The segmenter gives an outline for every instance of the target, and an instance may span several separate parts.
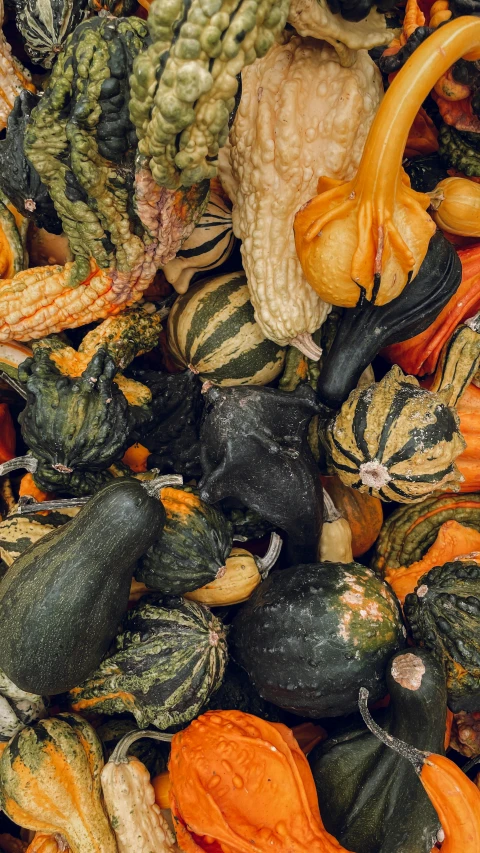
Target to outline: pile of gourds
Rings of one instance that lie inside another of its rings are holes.
[[[0,11],[0,853],[459,853],[480,852],[480,263],[480,4],[473,0],[142,0],[10,0]]]

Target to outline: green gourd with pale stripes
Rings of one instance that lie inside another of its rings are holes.
[[[225,386],[240,385],[267,385],[279,375],[283,367],[286,349],[265,338],[254,317],[254,310],[249,300],[247,281],[242,271],[202,280],[189,289],[188,293],[177,299],[169,315],[168,328],[168,341],[171,352],[180,365],[192,369],[202,380]]]

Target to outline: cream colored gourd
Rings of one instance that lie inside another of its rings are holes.
[[[118,744],[102,771],[101,780],[104,797],[111,823],[116,836],[118,853],[170,853],[178,849],[173,835],[155,800],[155,793],[150,781],[150,774],[144,765],[135,757],[128,755],[128,749],[135,740],[144,737],[151,737],[159,740],[170,741],[172,736],[154,732],[135,732],[128,733]]]
[[[344,563],[350,563],[354,562],[352,550],[352,532],[349,523],[336,508],[332,499],[325,489],[323,490],[324,499],[324,506],[326,518],[324,520],[319,546],[319,557],[320,561],[328,561]]]
[[[254,590],[266,577],[278,558],[282,545],[282,540],[278,534],[272,533],[268,550],[263,558],[254,557],[249,551],[238,547],[233,548],[225,563],[225,572],[210,583],[196,590],[186,593],[184,597],[208,606],[224,606],[236,604],[246,601],[250,597]]]
[[[313,39],[302,39],[295,35],[282,45],[274,45],[263,59],[257,61],[242,72],[242,96],[227,146],[220,153],[220,178],[233,203],[233,233],[242,240],[242,258],[256,319],[266,336],[281,345],[296,344],[307,356],[319,359],[319,349],[311,340],[311,334],[322,325],[330,308],[306,282],[296,253],[293,226],[295,213],[316,191],[319,176],[326,174],[341,181],[351,179],[356,173],[366,137],[383,93],[380,73],[366,51],[359,51],[351,68],[343,68],[333,47]]]
[[[431,200],[431,215],[438,227],[453,234],[463,236],[480,237],[480,185],[473,181],[459,177],[450,177],[441,181],[429,195]]]

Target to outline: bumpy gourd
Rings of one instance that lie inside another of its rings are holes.
[[[465,17],[448,23],[438,29],[418,48],[393,81],[384,98],[368,136],[359,170],[352,181],[343,182],[322,176],[318,186],[319,195],[298,212],[295,222],[296,247],[305,276],[313,288],[323,299],[344,307],[353,307],[364,297],[381,306],[399,295],[409,279],[417,275],[436,227],[426,211],[429,204],[428,196],[413,191],[401,166],[407,136],[418,109],[440,75],[457,59],[471,51],[467,58],[477,58],[480,27],[478,19]]]
[[[11,46],[9,45],[1,28],[4,21],[4,5],[3,0],[1,0],[0,5],[0,131],[6,127],[8,117],[14,105],[16,97],[25,89],[35,93],[35,87],[32,82],[30,74],[12,54]]]
[[[102,747],[92,727],[80,716],[69,714],[61,714],[23,729],[3,751],[0,762],[1,800],[3,809],[11,820],[26,828],[44,833],[60,833],[67,841],[73,853],[117,853],[116,843],[101,801],[100,775],[103,765]]]
[[[445,124],[440,128],[439,135],[439,152],[444,160],[450,168],[454,168],[461,172],[469,177],[476,177],[480,176],[480,152],[478,148],[478,133],[463,132]]]
[[[148,23],[152,45],[139,55],[134,65],[130,114],[139,138],[139,151],[147,158],[155,180],[161,186],[173,189],[194,184],[206,178],[215,178],[219,148],[227,141],[229,115],[234,111],[238,84],[237,77],[245,66],[266,53],[284,27],[289,3],[285,0],[236,0],[222,8],[222,3],[209,5],[196,0],[188,4],[183,0],[174,0],[169,4],[156,0],[150,5]]]
[[[50,0],[40,3],[35,0],[20,0],[15,4],[16,20],[17,27],[22,37],[25,50],[32,62],[39,64],[46,68],[51,68],[57,57],[67,36],[73,32],[84,16],[87,0]]]
[[[368,130],[381,98],[382,88],[379,73],[367,52],[360,51],[352,68],[342,68],[335,50],[327,45],[293,36],[286,44],[274,46],[264,58],[245,70],[242,75],[242,96],[225,154],[220,161],[220,178],[233,203],[233,231],[242,241],[242,258],[256,319],[265,335],[281,345],[291,342],[313,357],[321,355],[317,347],[309,348],[310,336],[325,320],[329,307],[309,286],[296,255],[293,230],[294,216],[300,205],[308,201],[322,173],[341,180],[352,179],[359,163]]]

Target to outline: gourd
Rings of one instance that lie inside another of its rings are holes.
[[[0,403],[0,464],[12,459],[15,455],[16,435],[13,420],[7,403]]]
[[[23,691],[16,686],[4,673],[0,671],[0,742],[4,748],[6,742],[10,741],[23,727],[41,718],[46,716],[46,701],[42,696]]]
[[[12,50],[1,28],[4,22],[4,4],[2,0],[0,7],[0,80],[1,84],[0,91],[0,131],[6,127],[8,117],[13,107],[15,99],[23,89],[27,89],[32,92],[35,92],[35,87],[32,82],[30,74],[12,54]]]
[[[399,341],[414,333],[420,333],[432,323],[460,287],[462,269],[460,261],[454,248],[439,231],[431,239],[428,251],[418,274],[405,288],[402,293],[386,305],[377,306],[367,301],[353,308],[345,308],[332,345],[322,361],[321,370],[317,385],[317,394],[323,404],[333,409],[339,408],[356,386],[363,370],[378,354],[381,348]]]
[[[46,535],[67,522],[79,512],[78,508],[73,507],[58,511],[45,514],[41,511],[27,516],[21,514],[17,511],[7,516],[0,524],[0,557],[8,567],[28,548]]]
[[[462,711],[454,715],[450,745],[452,748],[469,758],[476,757],[480,754],[479,735],[480,723],[479,725],[480,716],[478,711],[471,712]]]
[[[385,746],[357,718],[338,721],[327,739],[314,748],[309,759],[326,828],[346,847],[360,853],[430,853],[440,827],[438,818],[410,765]],[[390,699],[389,707],[374,714],[388,734],[406,741],[412,746],[444,754],[445,723],[447,714],[447,694],[443,666],[432,653],[420,648],[410,648],[394,655],[386,667],[386,681]]]
[[[146,596],[126,615],[121,633],[117,635],[111,652],[87,681],[70,691],[69,701],[73,710],[81,713],[109,715],[127,712],[133,714],[139,727],[144,728],[151,724],[161,729],[188,722],[197,715],[221,683],[227,659],[226,631],[223,625],[207,608],[180,598],[162,599],[160,595]]]
[[[344,563],[349,563],[353,562],[352,544],[352,533],[348,522],[338,510],[329,494],[324,489],[324,497],[325,515],[320,542],[318,557],[321,562],[328,561]]]
[[[372,0],[329,0],[328,4],[333,13],[339,14],[347,21],[359,23],[365,18],[374,6],[381,12],[388,12],[393,8],[393,4],[392,0],[383,0],[378,4],[370,2]]]
[[[233,203],[233,231],[241,241],[242,258],[256,319],[265,336],[283,346],[290,343],[317,360],[320,354],[310,337],[326,318],[330,307],[309,286],[297,258],[292,227],[296,210],[311,197],[322,173],[338,179],[352,179],[359,163],[366,135],[382,95],[382,88],[378,70],[366,52],[359,51],[351,68],[343,68],[333,47],[293,36],[282,45],[275,45],[264,58],[245,70],[242,75],[242,97],[220,167],[220,178]],[[299,103],[305,106],[300,112],[294,107]],[[337,145],[331,146],[332,135]]]
[[[247,541],[255,539],[261,539],[272,531],[273,525],[264,519],[260,514],[248,509],[237,500],[228,498],[218,502],[223,514],[231,523],[233,530],[233,537],[239,541]]]
[[[415,592],[405,596],[404,612],[416,642],[433,651],[443,662],[446,670],[449,706],[454,712],[477,710],[480,691],[480,674],[478,644],[478,625],[480,617],[480,597],[479,592],[480,566],[473,562],[453,561],[435,567],[420,578]]]
[[[424,193],[434,190],[435,186],[441,181],[448,177],[448,173],[443,162],[437,152],[423,156],[416,156],[408,160],[404,163],[404,167],[410,179],[412,188],[417,191]]]
[[[440,182],[430,195],[433,210],[432,217],[440,229],[455,234],[473,237],[480,236],[480,186],[474,182],[460,177],[451,177]]]
[[[288,534],[285,551],[289,563],[316,560],[322,523],[322,491],[318,476],[318,470],[308,444],[308,424],[318,409],[313,390],[308,386],[300,386],[293,392],[282,392],[274,389],[249,387],[210,388],[205,395],[206,409],[202,423],[200,451],[203,476],[199,483],[200,497],[208,503],[215,503],[228,497],[236,499]]]
[[[27,263],[27,255],[24,244],[25,240],[25,228],[22,223],[26,222],[17,212],[16,217],[12,211],[8,206],[6,197],[0,192],[0,279],[7,279],[13,276],[17,272],[23,270]]]
[[[186,598],[211,607],[226,606],[242,603],[247,600],[260,583],[266,578],[278,557],[282,546],[282,542],[278,534],[272,533],[270,539],[269,548],[263,558],[256,557],[245,549],[236,547],[231,550],[225,564],[225,572],[209,583],[200,588],[185,594]]]
[[[242,271],[200,281],[191,287],[187,293],[176,300],[170,312],[168,320],[168,342],[170,350],[177,363],[199,375],[200,379],[218,385],[265,385],[273,381],[283,369],[285,350],[267,338],[259,325],[255,320],[245,276]]]
[[[33,545],[16,560],[0,583],[0,616],[2,623],[0,642],[0,666],[11,680],[21,688],[30,692],[50,695],[68,690],[95,670],[114,637],[120,620],[127,606],[134,563],[156,538],[164,523],[165,515],[161,502],[147,492],[156,486],[121,477],[100,490],[69,523],[56,529]]]
[[[459,323],[480,309],[480,251],[477,245],[457,251],[462,265],[462,282],[438,316],[425,331],[403,342],[389,346],[382,354],[391,361],[398,364],[408,374],[421,375],[434,373],[441,350]]]
[[[173,259],[163,266],[163,272],[168,282],[172,284],[178,294],[186,293],[193,277],[198,273],[218,267],[228,260],[235,245],[235,239],[232,228],[231,206],[221,186],[217,180],[212,180],[208,204],[203,215],[195,227],[192,233],[183,244]]]
[[[465,851],[473,853],[480,843],[480,791],[454,762],[444,756],[416,749],[395,738],[390,737],[377,726],[371,717],[367,706],[368,690],[361,689],[359,703],[362,716],[370,731],[386,745],[411,763],[419,776],[420,780],[436,811],[442,826],[442,853],[461,853]]]
[[[171,807],[180,847],[193,853],[204,850],[205,836],[208,843],[235,853],[242,853],[254,846],[261,853],[274,849],[305,853],[308,849],[322,853],[346,853],[345,849],[325,830],[320,816],[314,784],[307,762],[290,729],[238,711],[218,711],[205,714],[173,737],[170,763]]]
[[[164,771],[167,765],[170,748],[169,742],[148,737],[140,737],[141,734],[145,735],[144,730],[137,729],[138,739],[131,744],[128,751],[130,756],[135,756],[147,769],[152,777],[156,776]],[[136,725],[130,716],[128,719],[107,718],[95,730],[103,745],[105,757],[109,758],[126,735],[131,734]]]
[[[229,8],[203,6],[196,0],[189,5],[182,0],[167,8],[160,0],[149,7],[148,25],[152,44],[138,56],[133,69],[130,115],[139,139],[139,151],[147,160],[155,180],[160,186],[172,189],[189,186],[203,180],[215,177],[218,152],[227,139],[229,116],[234,110],[238,85],[237,78],[243,67],[266,53],[284,27],[289,5],[286,0],[257,2],[248,7],[243,0],[235,0]]]
[[[101,771],[101,783],[107,810],[117,841],[118,853],[130,853],[134,850],[138,853],[149,853],[153,850],[157,853],[168,853],[176,849],[175,838],[155,801],[155,793],[150,781],[150,774],[144,765],[134,756],[127,755],[130,745],[140,737],[153,737],[169,741],[172,736],[153,732],[130,732],[119,743]]]
[[[36,833],[35,837],[27,849],[26,853],[69,853],[70,848],[66,844],[65,838],[58,833],[51,835],[43,833]]]
[[[8,343],[0,343],[0,369],[2,373],[11,378],[18,381],[18,367],[24,360],[32,356],[32,350],[28,347],[17,342],[12,342]]]
[[[80,716],[60,713],[21,730],[4,750],[0,759],[0,773],[2,808],[10,819],[29,829],[53,834],[58,833],[65,838],[72,853],[116,853],[115,839],[104,811],[101,796],[100,775],[103,765],[102,748],[93,728]]]
[[[412,191],[401,164],[408,132],[418,110],[438,77],[462,55],[475,58],[479,38],[480,23],[472,18],[454,19],[438,29],[416,49],[410,60],[399,72],[391,84],[381,104],[369,133],[357,175],[347,183],[322,176],[318,189],[319,195],[300,210],[295,218],[295,235],[297,251],[306,278],[322,299],[344,307],[353,307],[364,298],[378,305],[384,305],[400,294],[409,280],[417,275],[436,227],[426,212],[429,202],[428,196]]]
[[[478,133],[472,133],[465,131],[458,130],[454,127],[443,123],[440,129],[439,134],[439,153],[450,168],[455,168],[463,174],[469,177],[478,177],[480,174],[480,152],[478,149]]]
[[[49,0],[41,5],[32,0],[21,0],[15,4],[16,20],[16,25],[22,37],[25,50],[32,62],[48,69],[52,67],[58,55],[67,36],[74,31],[85,15],[86,0]]]
[[[354,562],[349,564],[327,562],[296,566],[270,574],[243,606],[233,622],[232,653],[239,664],[245,668],[255,688],[263,698],[300,715],[314,718],[344,715],[355,710],[359,684],[368,683],[373,693],[373,702],[386,694],[384,675],[387,662],[393,653],[403,647],[405,634],[397,601],[387,585],[370,570]],[[299,634],[298,625],[305,626]]]
[[[165,524],[155,540],[141,558],[135,572],[135,578],[151,588],[160,590],[164,594],[183,594],[223,576],[226,570],[226,561],[232,546],[232,533],[231,526],[219,511],[204,502],[199,498],[197,490],[193,491],[167,487],[159,493],[166,515]]]
[[[383,524],[383,515],[382,504],[379,499],[363,494],[344,485],[338,476],[322,476],[321,481],[324,489],[333,500],[336,507],[347,521],[351,532],[352,541],[351,545],[354,558],[360,556],[367,552],[377,539]]]
[[[88,8],[93,11],[99,13],[103,11],[115,16],[115,17],[131,15],[135,10],[136,6],[135,0],[88,0]]]
[[[354,390],[335,417],[327,426],[325,439],[331,458],[332,468],[344,484],[385,500],[394,500],[402,504],[419,500],[460,481],[460,474],[454,462],[466,445],[460,433],[458,416],[452,405],[450,389],[437,393],[425,391],[414,377],[404,375],[398,366],[394,366],[381,381],[365,389]]]

